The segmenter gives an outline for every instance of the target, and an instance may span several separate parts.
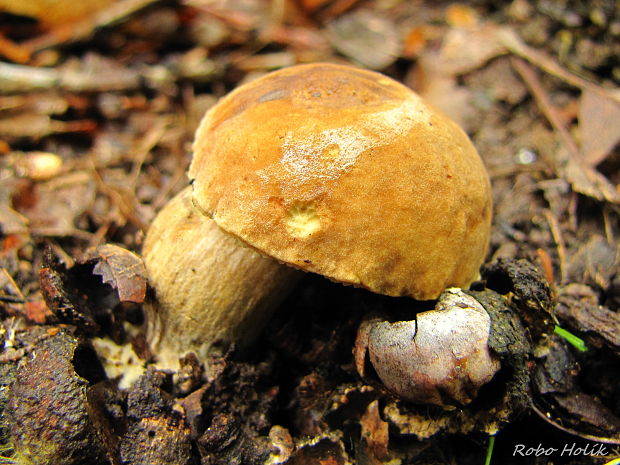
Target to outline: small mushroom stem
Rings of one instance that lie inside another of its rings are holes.
[[[234,341],[241,347],[248,345],[256,338],[277,306],[302,273],[260,254],[219,228],[216,223],[197,210],[192,204],[191,191],[188,187],[171,200],[157,215],[146,236],[143,253],[150,286],[154,289],[155,296],[146,305],[147,339],[160,367],[177,369],[179,357],[191,350],[203,359],[215,343],[227,345]]]

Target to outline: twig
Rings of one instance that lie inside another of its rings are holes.
[[[176,185],[182,180],[185,180],[185,185],[187,184],[187,180],[183,178],[185,178],[187,170],[187,167],[185,163],[181,163],[177,165],[177,168],[172,175],[167,183],[160,189],[158,193],[153,200],[151,205],[158,211],[169,199],[170,192],[174,190]]]
[[[0,295],[0,301],[10,303],[21,303],[19,304],[27,303],[25,302],[27,301],[22,298],[12,296],[4,295]]]
[[[144,232],[147,228],[147,226],[139,217],[136,211],[135,204],[138,202],[127,202],[125,197],[115,188],[106,184],[95,166],[94,160],[92,164],[93,176],[97,185],[98,191],[107,196],[113,204],[115,204],[119,209],[121,213],[128,221],[136,226],[140,230]],[[131,200],[135,200],[135,196],[132,191],[133,199]],[[92,233],[90,237],[92,239]]]
[[[54,69],[46,69],[27,66],[9,64],[0,62],[0,92],[5,94],[21,92],[27,92],[57,87],[60,81],[60,75],[58,71]]]
[[[565,151],[557,150],[556,155],[557,169],[562,172],[563,177],[570,182],[574,190],[598,199],[614,203],[620,203],[620,194],[610,182],[593,168],[585,164],[578,147],[563,123],[561,118],[545,92],[534,70],[519,58],[512,58],[512,64],[532,93],[539,107],[550,123],[560,136]]]
[[[603,95],[620,103],[620,93],[617,91],[608,90],[572,73],[567,71],[559,65],[552,59],[543,53],[528,46],[522,41],[512,29],[506,28],[499,28],[497,36],[500,41],[510,52],[521,57],[534,65],[574,86],[583,90],[588,89]]]
[[[572,155],[579,156],[579,149],[568,131],[564,126],[561,118],[545,92],[535,71],[523,61],[517,58],[512,58],[511,60],[514,67],[530,89],[540,108],[543,113],[548,120],[561,137],[563,142],[570,151]]]
[[[610,217],[610,209],[606,204],[603,209],[603,217],[605,233],[606,239],[609,244],[614,244],[614,234],[612,224]]]
[[[37,237],[72,237],[86,241],[89,241],[92,237],[92,233],[82,230],[74,228],[64,228],[42,227],[35,227],[30,229],[30,235]]]
[[[536,254],[542,266],[545,273],[545,276],[549,285],[553,285],[555,283],[555,279],[552,262],[550,256],[543,248],[539,248],[536,250]]]
[[[155,124],[142,138],[138,148],[133,155],[134,161],[132,171],[129,175],[129,182],[134,190],[143,165],[146,158],[153,148],[160,142],[169,126],[169,122],[160,117]]]
[[[567,282],[566,261],[566,247],[557,218],[552,213],[549,209],[545,209],[544,212],[545,217],[549,225],[551,233],[556,244],[559,262],[560,274],[560,284],[562,285]]]

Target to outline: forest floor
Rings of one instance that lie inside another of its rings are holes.
[[[262,464],[483,464],[493,437],[493,464],[605,464],[620,456],[620,94],[620,3],[610,0],[587,2],[533,0],[452,2],[389,0],[130,0],[85,2],[82,11],[71,1],[0,1],[0,219],[0,463],[36,464]],[[372,373],[362,379],[356,370],[352,350],[362,317],[378,311],[401,315],[426,306],[406,299],[389,299],[308,274],[282,304],[251,353],[232,350],[205,361],[187,356],[177,376],[151,369],[132,387],[120,388],[102,369],[104,340],[140,365],[152,358],[141,330],[146,281],[141,269],[140,252],[147,227],[164,204],[186,185],[193,135],[201,117],[218,99],[240,84],[286,65],[327,61],[355,65],[385,73],[415,90],[462,126],[482,156],[492,182],[494,213],[490,249],[474,293],[492,293],[487,302],[501,302],[522,324],[526,348],[503,357],[501,373],[469,405],[426,406],[407,403],[387,391]],[[553,332],[556,324],[582,340],[582,350]]]

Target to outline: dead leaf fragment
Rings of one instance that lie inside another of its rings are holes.
[[[584,423],[603,432],[612,432],[617,434],[620,430],[620,419],[613,412],[594,397],[583,393],[576,393],[563,396],[555,396],[555,400],[558,402],[559,406],[566,410],[569,415],[575,418],[574,422]]]
[[[620,251],[601,236],[597,234],[593,234],[587,242],[583,243],[570,259],[568,263],[568,271],[571,281],[582,283],[593,283],[604,289],[609,286],[614,276],[618,273],[620,264]]]
[[[118,246],[111,244],[105,244],[88,253],[86,261],[96,261],[93,273],[102,277],[103,281],[117,290],[121,302],[126,302],[143,303],[146,292],[146,271],[142,259],[135,254]]]
[[[598,92],[585,88],[580,99],[579,116],[579,124],[581,140],[581,149],[584,161],[590,166],[595,166],[605,159],[620,140],[620,103]]]
[[[444,39],[440,50],[437,56],[432,58],[433,67],[437,73],[452,75],[463,74],[479,68],[493,58],[507,53],[507,49],[497,38],[499,27],[491,22],[472,29],[456,28],[449,30]]]
[[[379,16],[376,12],[360,9],[344,15],[328,24],[326,28],[326,34],[333,47],[346,56],[368,68],[377,70],[384,69],[396,60],[400,53],[401,47],[400,39],[396,31],[396,27],[390,19]]]
[[[32,183],[24,185],[21,191],[13,195],[12,201],[14,209],[26,217],[31,228],[29,232],[41,236],[72,236],[90,238],[90,233],[75,228],[76,221],[93,203],[95,195],[94,183],[87,179],[67,175],[42,183]]]
[[[568,150],[559,149],[557,154],[557,158],[560,165],[560,173],[571,185],[575,191],[601,201],[605,201],[616,204],[620,203],[620,193],[616,187],[604,176],[593,168],[586,165],[575,157],[570,155]]]

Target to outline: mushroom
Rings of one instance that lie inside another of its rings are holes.
[[[194,352],[203,359],[215,343],[245,342],[249,344],[259,333],[271,312],[296,281],[297,271],[262,255],[219,228],[215,223],[192,205],[191,188],[185,188],[161,210],[148,230],[143,249],[143,254],[149,282],[155,293],[155,298],[147,303],[147,338],[151,350],[156,354],[158,366],[162,368],[178,368],[178,359],[187,352]]]
[[[365,364],[367,355],[378,377],[388,389],[402,398],[415,403],[430,403],[441,406],[457,404],[464,405],[470,403],[475,397],[480,387],[489,382],[499,370],[501,366],[499,359],[489,348],[491,318],[482,305],[473,297],[456,288],[450,288],[441,294],[434,310],[419,313],[413,321],[388,322],[378,318],[370,318],[362,322],[359,328],[354,351],[357,371],[362,376],[366,376]]]
[[[476,278],[487,249],[492,209],[489,180],[481,159],[465,133],[455,123],[427,104],[409,88],[379,73],[336,64],[308,64],[279,70],[236,88],[206,113],[197,130],[190,169],[191,191],[184,191],[163,209],[148,232],[144,247],[145,264],[156,298],[149,312],[148,340],[162,363],[171,366],[184,352],[193,351],[203,357],[216,342],[248,344],[298,275],[293,269],[320,274],[332,280],[392,296],[409,296],[416,299],[436,299],[445,288],[467,286]]]

